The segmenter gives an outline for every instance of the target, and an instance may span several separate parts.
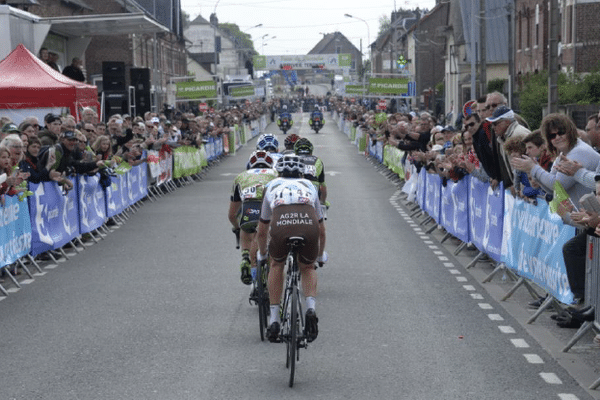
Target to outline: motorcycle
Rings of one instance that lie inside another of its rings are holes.
[[[320,117],[316,116],[313,118],[312,119],[311,128],[314,130],[316,134],[318,134],[320,129],[322,129],[323,125],[323,124]]]
[[[289,129],[291,129],[291,125],[289,120],[287,118],[283,118],[280,122],[279,127],[282,131],[284,135],[286,134]]]

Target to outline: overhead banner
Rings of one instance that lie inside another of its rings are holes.
[[[176,93],[176,99],[198,99],[217,98],[217,93],[216,86],[214,81],[193,81],[189,82],[177,82],[176,85],[177,90]]]
[[[346,85],[345,88],[345,93],[348,94],[352,94],[361,95],[366,93],[367,89],[365,86],[359,85]]]
[[[255,96],[255,90],[254,86],[249,85],[247,86],[238,86],[230,87],[229,90],[229,95],[236,98],[250,97]]]
[[[288,70],[300,70],[323,69],[335,70],[336,69],[350,68],[352,65],[352,59],[351,54],[343,53],[345,54],[319,54],[297,55],[268,55],[264,56],[258,55],[253,58],[254,70],[277,70],[281,69]]]
[[[368,86],[368,92],[372,94],[384,94],[403,95],[407,95],[409,92],[409,78],[399,78],[395,79],[391,78],[370,78]]]

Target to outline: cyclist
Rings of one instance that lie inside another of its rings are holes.
[[[282,153],[282,155],[289,154],[294,154],[294,145],[300,138],[298,135],[294,134],[290,134],[290,135],[286,137],[284,143],[285,149]]]
[[[278,149],[279,143],[277,139],[273,134],[269,133],[262,134],[257,140],[256,150],[261,150],[269,152],[270,155],[273,160],[273,165],[277,164],[277,160],[282,156]]]
[[[283,267],[288,253],[287,242],[288,238],[296,236],[303,237],[305,242],[297,255],[302,279],[302,287],[306,302],[305,334],[309,343],[315,340],[318,334],[318,319],[315,312],[317,277],[314,262],[327,262],[327,257],[321,245],[325,242],[325,229],[317,192],[311,182],[303,178],[304,167],[300,157],[292,155],[284,155],[275,166],[280,176],[271,181],[265,189],[257,235],[259,250],[256,261],[261,262],[267,259],[267,239],[270,239],[268,250],[271,260],[270,270],[268,278],[268,287],[270,302],[270,320],[267,335],[271,342],[277,341],[280,330],[280,304],[283,287]]]
[[[269,153],[262,150],[257,150],[252,153],[248,161],[247,170],[239,174],[234,181],[230,203],[228,217],[235,230],[240,229],[240,244],[242,255],[242,259],[240,267],[242,282],[247,285],[252,284],[252,277],[256,275],[253,267],[256,263],[255,257],[257,246],[255,239],[256,229],[258,222],[264,189],[267,183],[277,177],[277,171],[272,169],[273,161]]]
[[[308,139],[304,138],[300,138],[294,145],[295,154],[301,157],[305,166],[304,177],[312,182],[318,190],[319,199],[322,204],[326,204],[327,192],[327,188],[325,182],[324,166],[321,160],[316,156],[312,155],[314,147]]]

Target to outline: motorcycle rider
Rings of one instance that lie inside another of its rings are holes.
[[[323,114],[320,109],[318,104],[315,104],[315,107],[309,119],[309,124],[314,130],[315,128],[314,124],[319,124],[318,129],[319,129],[324,125],[325,121],[323,115]]]
[[[293,126],[293,122],[291,114],[287,111],[287,105],[283,105],[282,109],[282,113],[280,114],[278,119],[277,122],[278,127],[284,131],[284,135]]]

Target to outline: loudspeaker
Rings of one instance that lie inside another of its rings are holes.
[[[103,86],[103,91],[126,91],[125,66],[125,62],[107,61],[102,62]]]
[[[104,91],[105,107],[105,117],[107,122],[110,117],[115,114],[125,114],[129,113],[128,106],[129,101],[128,97],[128,93],[125,91]]]
[[[151,92],[147,91],[140,92],[136,91],[135,96],[136,112],[137,116],[143,116],[145,112],[151,111]]]
[[[136,92],[140,92],[145,91],[150,92],[150,68],[130,68],[130,78],[131,86],[135,87]]]

